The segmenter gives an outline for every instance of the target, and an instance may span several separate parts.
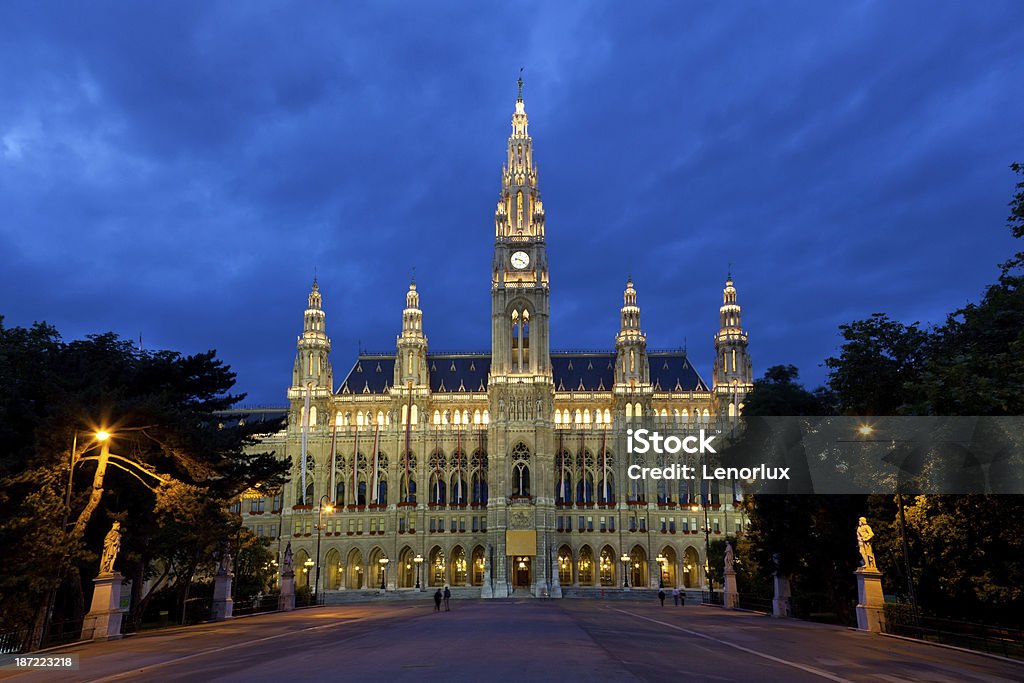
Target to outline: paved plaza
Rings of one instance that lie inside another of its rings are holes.
[[[150,632],[113,642],[70,646],[59,651],[79,653],[82,662],[77,672],[0,672],[0,679],[62,681],[255,681],[270,680],[505,681],[812,681],[1024,681],[1024,664],[842,628],[691,605],[682,608],[630,601],[541,600],[453,602],[452,612],[435,613],[427,595],[421,603],[396,602],[325,607],[237,619],[230,622]]]

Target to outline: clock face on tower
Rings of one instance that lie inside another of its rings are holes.
[[[530,261],[529,255],[523,251],[518,251],[513,253],[510,260],[511,264],[515,269],[520,270],[524,269],[529,265]]]

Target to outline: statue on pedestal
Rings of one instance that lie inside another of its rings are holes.
[[[104,539],[99,571],[100,574],[111,574],[114,570],[114,564],[118,555],[121,543],[121,526],[119,521],[114,521],[112,527]]]
[[[284,554],[282,570],[282,574],[289,574],[293,573],[293,555],[291,547],[291,543],[290,540],[287,544]]]
[[[217,576],[224,576],[230,574],[231,560],[231,555],[226,545],[220,554]]]
[[[859,550],[862,560],[862,566],[866,569],[876,569],[876,562],[871,543],[874,536],[873,531],[867,522],[865,517],[860,517],[858,526],[856,532]]]
[[[730,542],[726,542],[724,556],[725,572],[734,572],[734,552]]]

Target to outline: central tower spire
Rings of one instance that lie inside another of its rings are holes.
[[[544,211],[539,192],[537,168],[533,160],[532,139],[529,134],[528,121],[522,92],[523,82],[521,75],[518,81],[519,90],[512,119],[512,127],[507,146],[507,158],[502,170],[502,187],[495,214],[496,237],[527,236],[544,238]]]

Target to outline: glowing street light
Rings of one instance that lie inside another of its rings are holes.
[[[386,592],[386,570],[387,566],[390,561],[388,557],[381,557],[378,561],[381,566],[381,590]]]
[[[416,583],[415,588],[419,591],[421,588],[420,576],[421,566],[425,560],[421,554],[417,554],[413,559],[416,569]]]
[[[628,578],[630,558],[628,554],[623,553],[619,558],[623,565],[623,589],[629,588]]]

